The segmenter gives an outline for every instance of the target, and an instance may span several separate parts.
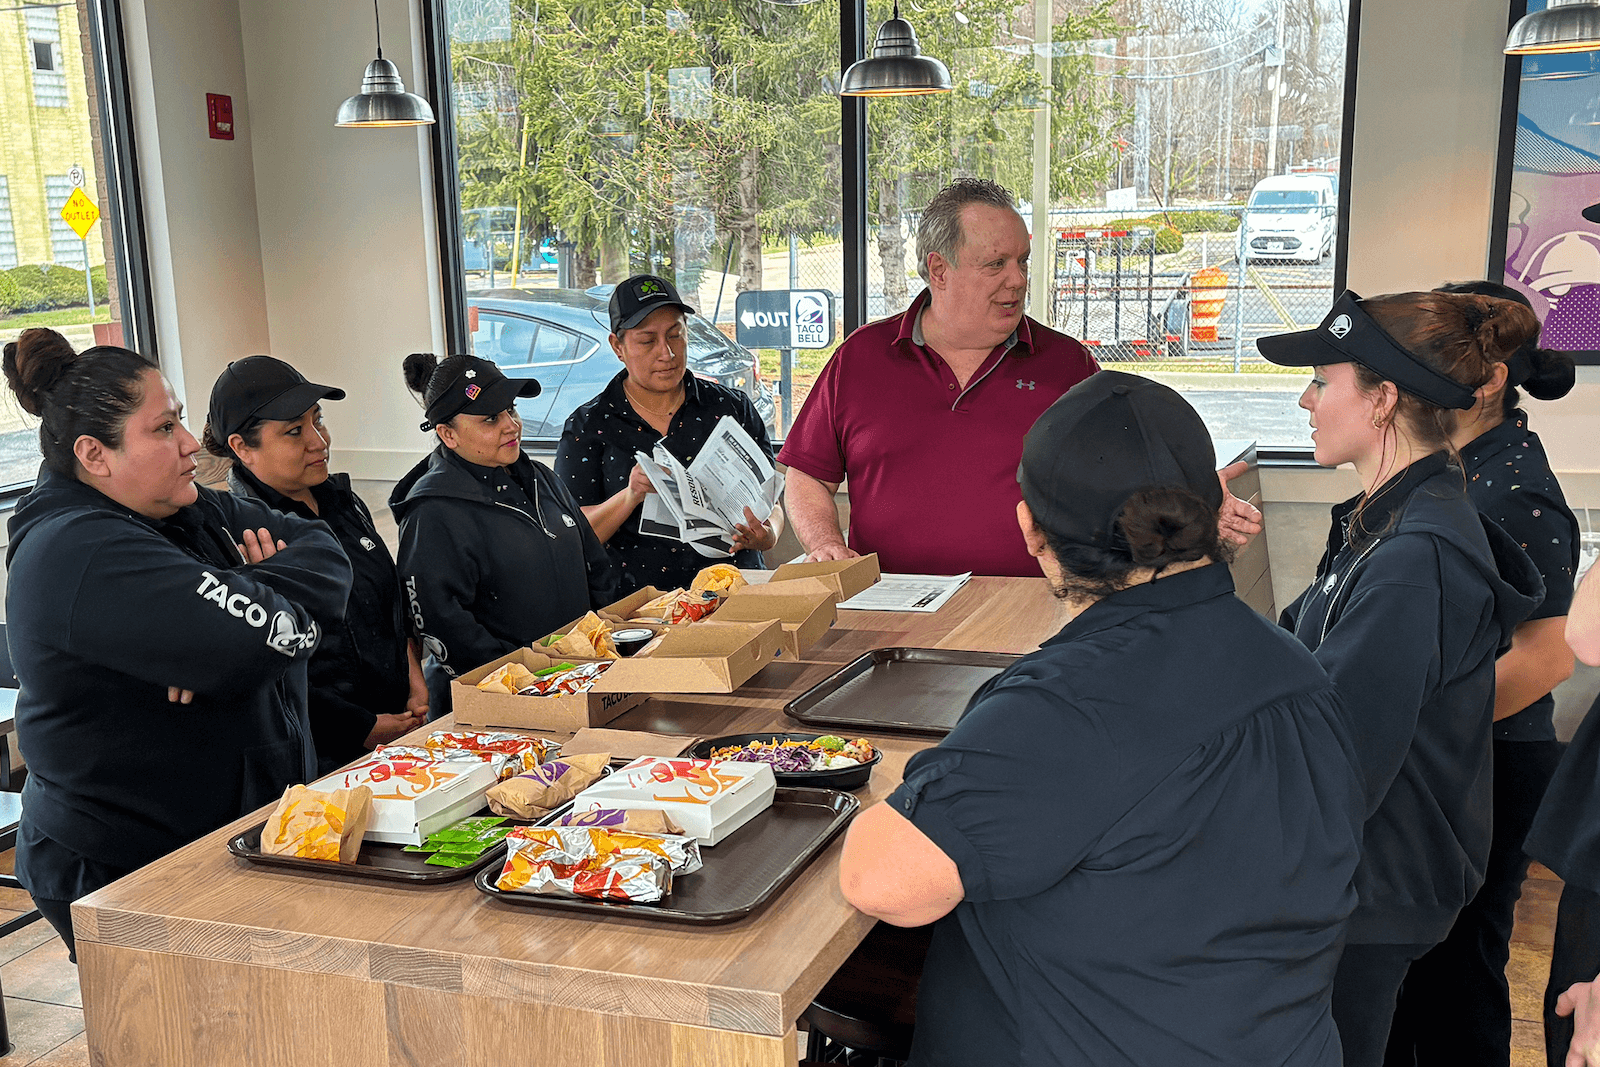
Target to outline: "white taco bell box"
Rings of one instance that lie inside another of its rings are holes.
[[[578,794],[572,810],[577,813],[596,808],[648,809],[665,811],[703,845],[715,845],[772,804],[777,782],[769,764],[648,756],[639,758]]]
[[[485,807],[487,790],[498,781],[494,765],[489,762],[432,762],[404,759],[390,760],[374,759],[310,783],[310,788],[323,791],[366,785],[373,793],[371,821],[365,836],[367,840],[401,844],[420,844],[426,836]]]

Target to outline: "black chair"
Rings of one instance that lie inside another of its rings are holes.
[[[0,851],[14,850],[16,843],[22,810],[22,798],[20,793],[0,791]],[[0,940],[5,937],[39,920],[42,916],[36,908],[0,925]],[[13,1049],[4,1007],[3,992],[0,992],[0,1056],[9,1055]],[[0,887],[18,889],[24,889],[14,874],[0,873]]]
[[[833,976],[801,1016],[809,1030],[806,1059],[820,1063],[866,1064],[870,1067],[909,1060],[914,1027],[917,990],[933,927],[906,929],[879,922]]]

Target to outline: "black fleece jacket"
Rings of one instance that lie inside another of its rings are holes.
[[[451,678],[496,659],[615,599],[616,581],[610,560],[576,501],[553,472],[523,455],[505,469],[474,467],[441,445],[398,482],[388,502],[400,528],[399,575],[428,658],[425,668],[435,698],[448,688],[439,685],[441,675]],[[512,501],[498,500],[486,478],[504,481]]]
[[[312,489],[319,511],[273,490],[241,465],[231,468],[227,482],[233,495],[255,499],[275,510],[307,520],[326,522],[351,563],[354,580],[342,623],[325,627],[321,642],[308,667],[310,726],[322,774],[362,755],[378,714],[402,713],[410,692],[407,641],[411,634],[394,560],[379,534],[367,508],[351,486],[348,474],[333,474]]]
[[[1362,856],[1355,878],[1360,903],[1350,922],[1349,943],[1432,943],[1441,940],[1483,881],[1491,837],[1491,740],[1495,657],[1509,645],[1513,630],[1543,599],[1543,582],[1524,552],[1470,503],[1461,471],[1438,452],[1411,465],[1375,493],[1359,517],[1363,534],[1352,539],[1345,532],[1360,497],[1335,507],[1327,549],[1313,583],[1283,614],[1282,620],[1316,655],[1340,691],[1365,775],[1368,810]]]
[[[71,477],[45,471],[11,517],[6,602],[9,646],[20,686],[16,712],[17,736],[30,764],[23,818],[46,836],[85,857],[123,869],[134,869],[278,797],[288,784],[307,780],[316,766],[307,722],[306,668],[324,628],[339,625],[350,588],[350,565],[326,525],[282,515],[256,502],[201,488],[198,501],[164,522],[140,516]],[[242,530],[264,528],[289,545],[261,564],[246,565],[235,546]],[[167,701],[169,685],[196,693],[189,706]]]

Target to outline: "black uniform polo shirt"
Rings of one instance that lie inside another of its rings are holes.
[[[981,689],[950,736],[909,760],[904,782],[888,801],[956,862],[965,900],[938,923],[920,985],[913,1064],[920,1066],[994,1063],[1125,1065],[1250,1063],[1338,1067],[1340,1051],[1329,1005],[1342,928],[1357,899],[1350,881],[1357,862],[1363,801],[1356,757],[1332,683],[1305,647],[1238,600],[1227,567],[1212,565],[1118,592],[1091,606],[1055,636]]]
[[[582,507],[597,506],[626,487],[639,452],[649,455],[659,441],[685,466],[693,462],[722,416],[732,415],[770,462],[774,454],[764,424],[746,394],[684,372],[685,399],[663,436],[640,417],[628,401],[623,388],[626,369],[615,376],[598,397],[578,408],[568,419],[557,451],[555,470]],[[689,585],[699,570],[715,561],[682,542],[639,533],[641,508],[630,515],[606,543],[608,553],[619,572],[621,597],[649,584],[664,589]],[[764,565],[760,552],[748,550],[735,553],[733,563],[742,569],[761,569]]]
[[[1517,408],[1501,423],[1460,449],[1470,499],[1483,514],[1495,522],[1523,548],[1545,582],[1545,598],[1529,619],[1565,617],[1571,605],[1580,547],[1579,524],[1567,504],[1538,436],[1529,429],[1527,414]],[[1524,709],[1493,724],[1495,740],[1539,741],[1556,739],[1552,719],[1555,701],[1547,693]]]

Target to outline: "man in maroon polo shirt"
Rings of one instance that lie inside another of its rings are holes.
[[[1099,369],[1083,345],[1024,314],[1031,238],[1008,190],[990,180],[958,179],[937,194],[923,214],[917,236],[918,271],[928,286],[903,313],[863,326],[846,340],[818,377],[777,459],[787,466],[786,508],[797,535],[813,560],[830,560],[876,551],[885,572],[1037,576],[1038,569],[1016,525],[1017,471],[1025,433],[1054,400]],[[1261,529],[1259,511],[1225,492],[1221,526],[1226,537],[1240,543]],[[848,544],[839,524],[833,496],[848,475],[851,507]]]
[[[1037,568],[1014,521],[1019,494],[1015,478],[1025,432],[1059,396],[1099,368],[1084,346],[1024,315],[1030,237],[1007,189],[989,181],[962,178],[938,193],[923,215],[917,237],[918,270],[928,286],[904,312],[854,331],[824,368],[790,430],[777,461],[788,466],[786,503],[798,536],[811,556],[822,561],[876,551],[886,572],[1036,576]],[[848,545],[839,526],[833,495],[848,474],[852,510]]]

